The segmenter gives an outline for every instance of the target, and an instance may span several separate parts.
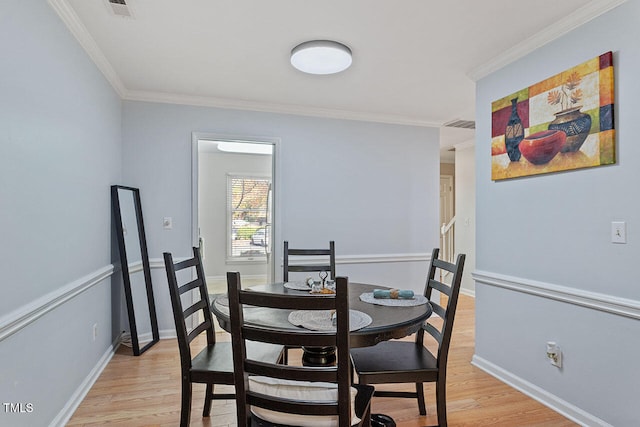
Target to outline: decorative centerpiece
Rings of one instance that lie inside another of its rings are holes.
[[[322,271],[318,273],[321,281],[315,280],[309,276],[306,280],[306,282],[311,288],[310,293],[331,294],[336,294],[335,289],[330,288],[325,286],[325,282],[328,275],[327,271]]]

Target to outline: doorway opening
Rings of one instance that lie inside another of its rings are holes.
[[[440,175],[440,246],[442,258],[450,262],[454,260],[455,249],[454,245],[455,241],[455,230],[454,226],[455,222],[454,187],[454,176],[450,175]]]
[[[275,141],[230,138],[207,134],[193,134],[193,242],[201,248],[208,289],[212,293],[226,293],[226,271],[237,271],[241,273],[243,284],[249,285],[273,282],[274,266],[272,254],[274,216],[274,161]]]

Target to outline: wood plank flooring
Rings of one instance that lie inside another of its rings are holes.
[[[67,426],[162,426],[173,427],[179,424],[180,396],[180,364],[176,340],[162,340],[140,357],[133,357],[129,348],[121,346],[70,420]],[[450,426],[543,426],[560,427],[577,425],[543,405],[497,380],[470,364],[474,349],[474,299],[461,294],[455,323],[449,358],[447,390],[448,421]],[[416,400],[411,399],[373,398],[373,413],[386,413],[394,418],[399,427],[433,426],[437,424],[434,387],[430,384],[425,386],[428,416],[419,416]],[[235,426],[235,401],[213,401],[212,417],[202,418],[204,386],[194,385],[191,421],[191,426]],[[389,385],[380,388],[413,390],[413,385]],[[221,332],[218,339],[228,339],[228,335]],[[298,354],[291,352],[290,357],[295,358]],[[204,341],[193,343],[202,346]]]

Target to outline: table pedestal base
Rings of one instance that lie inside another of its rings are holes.
[[[336,362],[335,347],[303,347],[302,365],[307,366],[327,366],[334,365]]]
[[[396,423],[395,422],[392,418],[387,415],[383,414],[371,414],[371,427],[396,427]]]

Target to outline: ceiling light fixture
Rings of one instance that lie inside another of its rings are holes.
[[[250,154],[267,154],[271,155],[273,152],[273,145],[269,144],[261,143],[244,142],[226,141],[218,141],[217,146],[218,150],[225,152],[235,153]]]
[[[352,62],[352,53],[349,47],[338,42],[326,40],[315,40],[302,43],[293,48],[291,52],[291,64],[297,69],[305,73],[325,75],[337,73],[349,68]]]

